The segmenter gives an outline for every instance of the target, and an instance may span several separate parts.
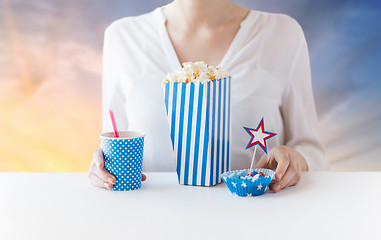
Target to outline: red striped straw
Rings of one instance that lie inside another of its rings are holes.
[[[114,131],[114,137],[119,138],[119,134],[118,133],[116,124],[113,112],[112,110],[109,110],[109,112],[111,119]]]

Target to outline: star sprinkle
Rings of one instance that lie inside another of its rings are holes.
[[[256,129],[249,128],[245,127],[243,127],[246,131],[251,137],[250,141],[247,146],[246,149],[250,148],[258,144],[263,150],[267,155],[267,147],[266,140],[273,137],[277,135],[278,134],[266,131],[265,132],[264,126],[264,122],[263,117]]]
[[[262,187],[261,182],[258,186],[257,190],[261,190]]]
[[[244,182],[242,182],[241,186],[246,187],[247,187],[247,184]]]

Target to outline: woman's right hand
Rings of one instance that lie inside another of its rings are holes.
[[[91,164],[89,169],[88,176],[92,185],[103,188],[111,189],[115,183],[116,182],[116,178],[110,173],[105,169],[104,162],[104,157],[102,149],[97,149],[93,154],[93,160]],[[146,180],[146,175],[142,174],[142,181]]]

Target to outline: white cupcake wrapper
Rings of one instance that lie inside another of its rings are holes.
[[[269,184],[270,184],[271,180],[275,178],[275,172],[270,169],[260,168],[253,169],[251,170],[258,172],[262,172],[266,177],[260,177],[252,182],[252,179],[231,178],[230,175],[233,173],[239,173],[243,170],[236,170],[225,172],[221,175],[221,177],[233,195],[245,197],[248,196],[258,196],[264,194],[268,188]],[[251,169],[243,169],[248,174]]]

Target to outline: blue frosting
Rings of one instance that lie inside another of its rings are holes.
[[[239,178],[237,173],[233,172],[235,173],[232,173],[228,176],[231,178]]]
[[[240,170],[238,173],[238,178],[246,176],[247,174],[245,170]]]

